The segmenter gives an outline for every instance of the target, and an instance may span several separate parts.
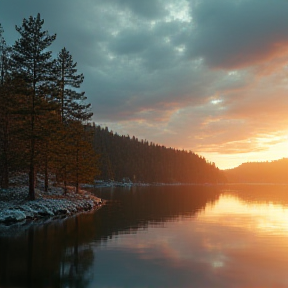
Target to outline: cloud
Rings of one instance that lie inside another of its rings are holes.
[[[152,35],[146,31],[144,31],[144,33],[140,31],[130,30],[132,31],[125,31],[119,35],[116,36],[110,43],[110,50],[115,53],[118,54],[126,54],[126,55],[130,54],[134,54],[141,53],[147,49],[151,44],[154,40]]]
[[[108,2],[110,2],[116,5],[121,9],[123,9],[123,7],[127,8],[132,11],[131,12],[136,14],[138,16],[150,19],[156,19],[160,17],[162,17],[166,14],[165,9],[165,8],[162,3],[162,1],[156,0],[144,0],[146,1],[138,0],[108,0]]]
[[[187,54],[192,58],[199,57],[204,58],[206,64],[213,68],[233,69],[237,69],[249,66],[273,59],[278,54],[288,54],[288,19],[287,15],[288,11],[288,1],[278,0],[272,2],[268,0],[259,0],[249,1],[245,0],[235,1],[223,0],[215,1],[209,0],[203,1],[191,2],[191,12],[194,29],[188,42],[188,50]]]

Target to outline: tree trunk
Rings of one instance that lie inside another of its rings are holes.
[[[64,184],[64,193],[66,196],[67,192],[67,173],[66,166],[65,164],[64,173],[64,182],[63,180]]]
[[[29,199],[31,200],[35,200],[35,169],[34,164],[32,161],[30,164],[29,181]]]
[[[30,150],[31,148],[30,155],[30,162],[29,181],[29,199],[31,200],[35,200],[35,137],[34,133],[35,111],[35,93],[34,93],[32,101],[31,126],[31,145]],[[35,87],[34,90],[35,92]]]
[[[79,191],[79,151],[77,148],[76,155],[76,192],[78,195]]]
[[[46,141],[45,146],[46,146],[45,149],[46,147],[45,152],[45,168],[44,168],[45,170],[44,175],[45,173],[44,187],[44,191],[47,192],[48,190],[48,154],[47,156],[48,150],[48,145]]]
[[[9,144],[8,135],[8,124],[7,119],[6,119],[4,127],[3,152],[3,181],[2,186],[5,190],[6,189],[9,187],[9,172],[8,155]]]
[[[45,178],[44,183],[45,181],[44,186],[45,184],[44,191],[47,192],[48,190],[48,162],[47,157],[46,155],[45,164]]]

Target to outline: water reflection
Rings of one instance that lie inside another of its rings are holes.
[[[213,209],[206,209],[205,213],[201,213],[199,220],[203,222],[204,221],[216,222],[219,225],[230,227],[236,227],[246,229],[258,233],[265,233],[281,235],[286,234],[288,237],[288,211],[287,207],[277,204],[273,204],[272,202],[264,203],[254,203],[252,202],[248,203],[232,195],[226,194],[221,196],[219,200]]]
[[[288,220],[287,216],[288,210],[285,200],[283,205],[276,204],[287,187],[280,187],[279,190],[272,190],[274,199],[268,203],[261,197],[249,195],[254,200],[247,202],[235,196],[231,191],[222,193],[218,201],[208,204],[204,210],[199,210],[196,217],[179,217],[173,221],[166,221],[162,227],[151,226],[145,231],[140,231],[135,235],[123,235],[110,239],[105,246],[97,249],[98,261],[94,263],[94,270],[100,275],[105,274],[106,278],[100,277],[89,286],[106,287],[214,287],[218,288],[233,287],[288,287],[287,267],[288,263],[288,234],[286,229]],[[113,266],[109,265],[107,258],[113,260]],[[235,194],[242,193],[240,188]]]
[[[84,238],[79,236],[80,230],[78,223],[78,217],[74,217],[66,221],[57,221],[48,223],[42,226],[36,226],[18,233],[14,238],[7,229],[1,231],[0,244],[0,253],[1,257],[0,266],[0,287],[87,287],[89,280],[85,276],[85,272],[89,266],[93,263],[94,253],[90,245],[83,245]]]
[[[95,213],[89,213],[61,221],[50,222],[44,225],[35,226],[13,235],[5,229],[0,230],[0,287],[158,287],[264,287],[288,287],[288,278],[285,273],[288,263],[288,207],[287,186],[259,187],[242,186],[238,187],[202,187],[198,186],[182,187],[146,187],[134,189],[96,190],[97,195],[111,200],[110,204]]]
[[[211,267],[217,268],[217,275],[227,282],[224,287],[229,287],[229,283],[233,283],[233,287],[288,287],[287,265],[288,261],[288,207],[277,204],[263,202],[259,204],[259,198],[255,197],[252,202],[246,202],[230,194],[221,196],[217,204],[198,216],[199,223],[201,223],[203,228],[202,232],[203,246],[206,253],[210,256],[215,255],[209,259]]]

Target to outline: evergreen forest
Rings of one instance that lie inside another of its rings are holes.
[[[133,182],[158,183],[193,183],[197,184],[210,183],[221,183],[226,182],[223,172],[216,167],[214,163],[210,163],[204,158],[190,151],[180,150],[172,148],[167,148],[158,144],[150,143],[146,140],[139,140],[133,136],[131,139],[129,136],[121,136],[109,130],[107,127],[103,128],[94,124],[92,128],[94,137],[94,148],[98,155],[100,155],[99,161],[99,165],[101,172],[100,178],[107,180],[111,179],[119,181],[123,181],[127,178]]]
[[[19,37],[11,47],[5,43],[4,30],[0,23],[0,68],[1,72],[0,93],[0,184],[3,189],[8,188],[11,175],[19,172],[27,174],[29,179],[29,199],[35,200],[35,185],[38,175],[44,175],[45,191],[48,191],[49,178],[62,184],[66,193],[66,185],[74,185],[77,193],[81,183],[93,183],[94,179],[113,180],[121,181],[126,178],[134,182],[197,183],[216,183],[225,181],[224,175],[214,164],[207,161],[194,153],[165,147],[129,136],[120,136],[91,122],[93,114],[84,92],[80,91],[85,76],[77,71],[77,64],[68,50],[64,47],[59,51],[56,58],[52,57],[51,45],[56,39],[56,34],[51,34],[43,29],[44,21],[39,14],[35,17],[31,16],[23,20],[22,25],[16,27]]]

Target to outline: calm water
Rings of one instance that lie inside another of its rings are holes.
[[[288,288],[288,186],[243,186],[211,187],[188,186],[148,187],[125,189],[108,189],[96,190],[96,195],[111,200],[110,204],[95,213],[83,214],[66,220],[49,222],[43,225],[34,226],[24,230],[17,227],[0,228],[0,287],[114,287],[145,287],[230,288],[239,287],[276,288]]]

